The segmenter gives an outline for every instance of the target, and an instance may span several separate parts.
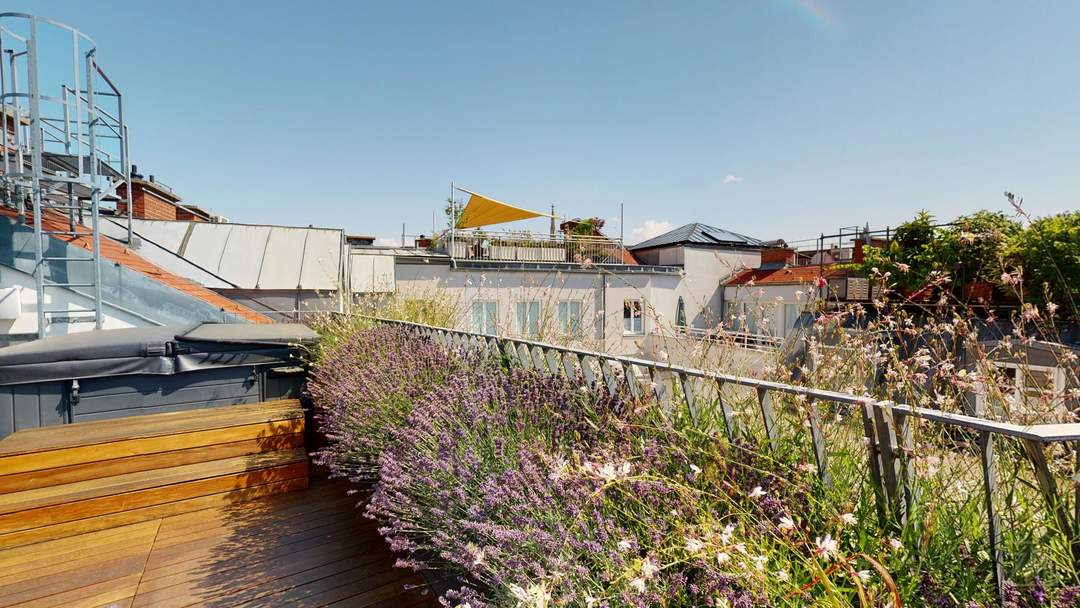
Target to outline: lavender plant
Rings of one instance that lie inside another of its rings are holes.
[[[378,459],[392,435],[408,417],[415,402],[426,393],[462,370],[461,359],[430,341],[387,326],[375,326],[340,336],[333,347],[321,353],[310,374],[308,389],[316,405],[315,418],[328,443],[313,454],[314,462],[328,467],[331,473],[358,481],[372,481],[376,476]]]

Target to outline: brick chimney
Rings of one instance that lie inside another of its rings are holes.
[[[795,265],[796,253],[793,248],[783,247],[766,249],[761,251],[761,259],[760,268],[781,268]]]
[[[133,165],[132,170],[132,216],[138,219],[167,220],[208,221],[210,215],[197,208],[187,208],[180,203],[182,199],[167,186],[155,180],[152,174],[147,180],[137,173]],[[117,216],[127,216],[127,195],[126,184],[120,184],[116,191],[120,200],[117,204]]]

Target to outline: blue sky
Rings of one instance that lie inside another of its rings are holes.
[[[624,203],[627,240],[695,220],[763,238],[803,239],[850,225],[892,226],[924,207],[944,219],[980,208],[1006,209],[1003,190],[1019,192],[1036,214],[1080,208],[1080,35],[1080,2],[863,2],[852,0],[652,2],[616,0],[606,2],[309,2],[95,2],[8,2],[9,9],[35,12],[76,26],[96,39],[102,63],[125,92],[133,160],[186,198],[237,221],[325,225],[384,237],[429,231],[451,181],[522,206],[543,209],[554,203],[561,215],[609,217],[609,232],[618,233],[618,204]]]

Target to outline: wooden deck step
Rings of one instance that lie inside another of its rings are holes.
[[[202,509],[250,493],[261,495],[307,487],[308,464],[304,444],[304,413],[297,400],[283,401],[149,415],[19,431],[0,441],[0,547],[7,547]]]
[[[0,522],[4,515],[26,510],[75,503],[105,497],[115,497],[130,501],[137,493],[160,487],[223,476],[230,476],[275,467],[306,462],[306,453],[302,447],[265,453],[155,469],[100,478],[0,495]]]

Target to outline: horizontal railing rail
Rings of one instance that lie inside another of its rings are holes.
[[[870,473],[883,523],[898,519],[904,524],[915,503],[914,471],[908,462],[914,451],[910,420],[914,418],[974,433],[982,470],[983,501],[987,517],[987,532],[999,596],[1004,582],[1001,522],[993,498],[998,483],[994,455],[994,439],[999,436],[1023,441],[1024,453],[1032,465],[1038,487],[1062,530],[1074,531],[1071,547],[1074,561],[1080,563],[1080,514],[1073,516],[1060,496],[1044,450],[1049,443],[1080,442],[1080,423],[1026,425],[898,403],[847,393],[692,368],[665,362],[618,355],[517,338],[475,333],[371,316],[372,321],[406,327],[449,348],[470,349],[506,357],[527,368],[584,379],[590,385],[604,384],[614,391],[622,375],[633,394],[640,397],[649,385],[660,403],[671,405],[676,382],[683,401],[692,415],[697,405],[691,381],[713,382],[727,436],[732,439],[741,433],[733,411],[720,392],[726,384],[755,390],[760,418],[771,450],[778,448],[779,432],[773,394],[806,399],[809,431],[819,479],[828,486],[832,484],[827,464],[828,453],[817,403],[833,403],[853,406],[862,417]],[[1080,502],[1080,482],[1075,487]]]
[[[676,330],[682,334],[695,339],[734,343],[749,348],[761,350],[769,350],[777,348],[783,345],[784,339],[776,336],[755,333],[738,331],[720,330],[689,327],[681,327]]]

